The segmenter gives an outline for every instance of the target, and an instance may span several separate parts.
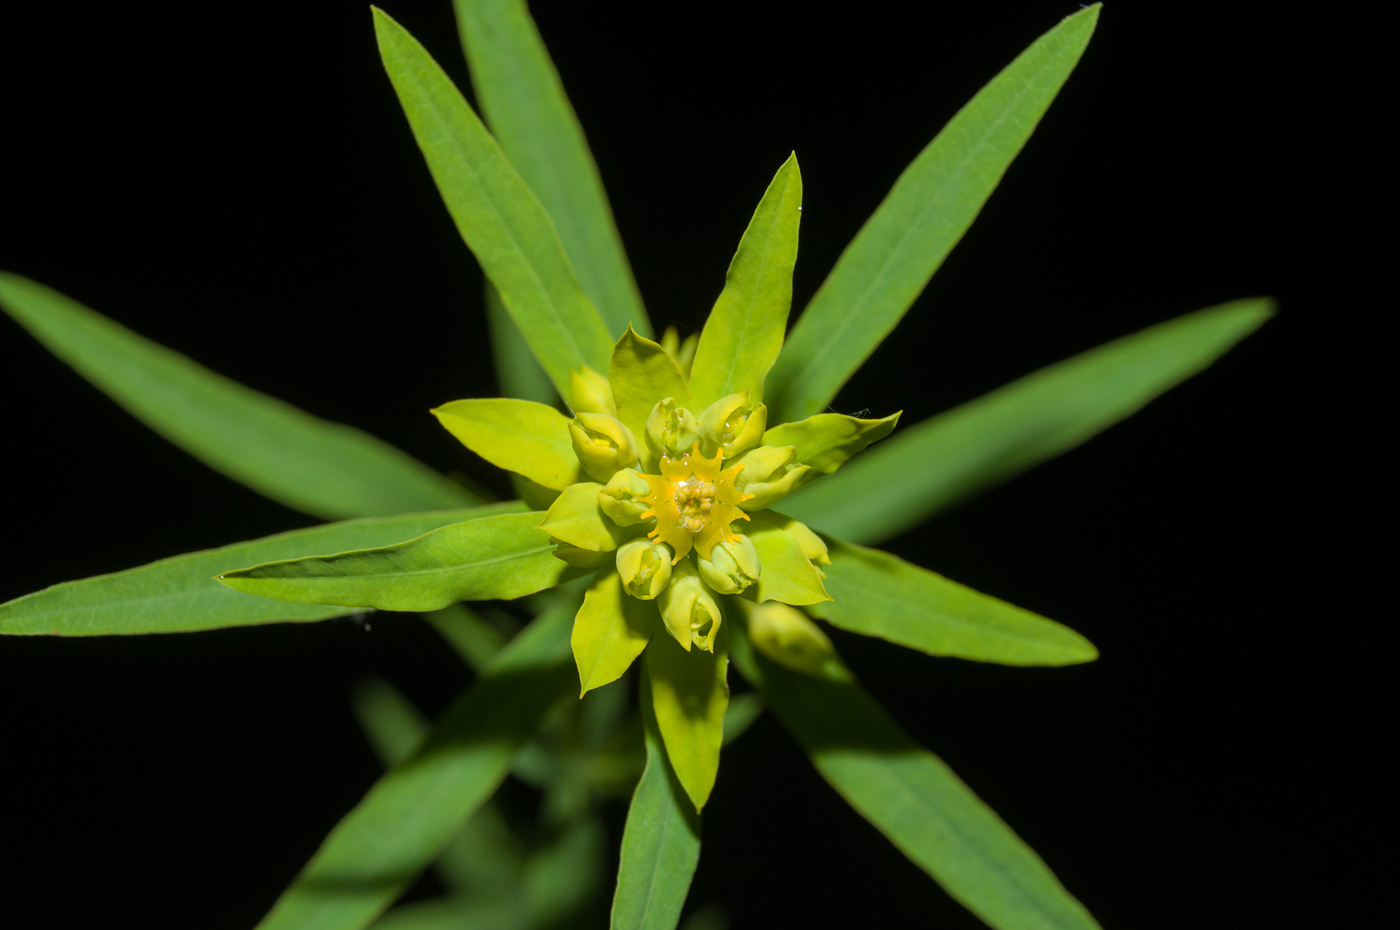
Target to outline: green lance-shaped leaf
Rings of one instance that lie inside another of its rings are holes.
[[[609,364],[608,377],[619,418],[632,432],[645,451],[646,422],[657,402],[669,397],[674,399],[676,406],[690,408],[691,397],[687,383],[673,356],[659,344],[629,330],[617,342]]]
[[[693,364],[690,387],[697,409],[702,409],[722,397],[747,390],[754,404],[763,398],[765,378],[782,348],[792,296],[792,275],[796,259],[802,198],[802,183],[795,153],[781,166],[756,209],[727,271],[725,285],[702,330]]]
[[[608,563],[598,572],[590,586],[575,621],[571,637],[571,646],[579,672],[580,696],[595,688],[611,683],[621,677],[645,648],[656,627],[658,618],[655,605],[625,594],[619,573]]]
[[[497,467],[515,472],[546,488],[562,490],[578,481],[580,472],[578,458],[573,448],[568,428],[569,420],[552,407],[533,401],[505,398],[484,398],[453,401],[432,410],[443,426],[468,448]]]
[[[646,752],[645,768],[631,800],[621,848],[617,885],[612,907],[610,930],[672,930],[676,927],[699,858],[701,817],[690,801],[667,758],[655,711],[649,676],[642,675],[640,705],[643,720]]]
[[[0,634],[79,636],[185,632],[286,621],[314,621],[355,613],[354,607],[289,604],[244,594],[219,584],[213,576],[239,566],[295,558],[312,554],[386,545],[461,521],[524,510],[518,501],[476,508],[344,521],[173,557],[128,570],[64,583],[0,604]]]
[[[216,470],[289,507],[326,519],[373,516],[467,506],[480,501],[476,496],[393,447],[357,429],[317,418],[285,403],[227,379],[40,284],[16,275],[0,272],[0,306],[67,364],[156,432]]]
[[[761,569],[754,599],[759,602],[774,600],[793,605],[810,605],[829,599],[820,575],[809,560],[798,539],[783,527],[788,518],[781,515],[759,511],[750,513],[750,522],[735,525],[745,535],[749,537],[758,553]]]
[[[497,807],[487,800],[449,842],[435,868],[445,885],[456,890],[490,890],[498,892],[518,882],[523,865],[523,852]],[[392,768],[414,755],[426,741],[431,730],[430,723],[403,693],[383,678],[373,677],[359,683],[352,696],[353,709],[360,725],[377,756],[386,768]]]
[[[390,17],[377,8],[373,12],[382,60],[442,197],[459,230],[557,390],[567,397],[570,367],[582,362],[602,371],[613,343],[599,313],[577,282],[548,214],[448,77],[420,44]]]
[[[824,409],[851,375],[891,331],[974,220],[1081,57],[1100,13],[1098,3],[1067,18],[1035,42],[965,105],[901,175],[889,194],[846,249],[794,327],[768,380],[769,401],[777,422],[803,418]]]
[[[604,485],[591,482],[581,482],[565,489],[550,507],[540,525],[542,531],[571,545],[594,552],[612,552],[628,539],[639,534],[646,526],[620,527],[603,513],[599,505],[599,495]]]
[[[588,144],[557,73],[523,0],[456,0],[457,21],[478,102],[487,122],[509,159],[552,218],[561,243],[582,288],[598,308],[611,332],[620,333],[630,324],[639,334],[650,335],[649,323]]]
[[[832,600],[809,606],[808,612],[848,631],[878,637],[934,655],[1013,665],[1065,665],[1090,661],[1098,657],[1094,646],[1075,631],[1025,610],[963,586],[884,552],[834,540],[827,540],[831,563],[825,567],[825,586]]]
[[[804,484],[823,476],[832,474],[846,462],[872,444],[888,436],[896,426],[900,412],[881,419],[864,419],[838,414],[818,414],[797,422],[784,424],[766,431],[763,437],[763,445],[777,447],[792,446],[796,448],[795,461],[811,467],[804,477]]]
[[[951,895],[995,930],[1092,930],[1099,926],[1038,856],[938,758],[915,743],[881,707],[855,683],[837,676],[816,677],[782,666],[751,648],[739,630],[734,637],[736,666],[757,677],[767,703],[811,758],[818,771],[846,801]]]
[[[696,647],[686,652],[672,636],[656,635],[645,652],[656,718],[673,769],[698,813],[707,801],[717,776],[724,720],[729,694],[727,679],[729,621],[719,628],[712,654]]]
[[[1128,336],[1043,369],[907,430],[859,457],[836,474],[783,500],[784,511],[831,534],[860,543],[877,543],[911,527],[976,492],[989,488],[1076,446],[1138,410],[1160,394],[1207,367],[1273,315],[1273,303],[1265,298],[1237,301],[1192,313]]]
[[[551,704],[572,692],[574,675],[568,655],[567,631],[579,599],[571,596],[545,612],[503,650],[484,675],[456,700],[435,726],[421,750],[381,778],[358,805],[337,825],[299,876],[258,926],[258,930],[359,930],[369,925],[438,855],[454,833],[495,790],[509,770],[513,758]]]
[[[558,396],[554,386],[524,339],[494,286],[487,279],[484,283],[484,305],[498,385],[503,396],[533,401],[544,404],[552,404]]]
[[[299,604],[323,604],[402,611],[432,611],[462,600],[511,599],[544,590],[582,574],[553,555],[555,546],[537,526],[543,514],[530,512],[492,517],[446,526],[397,545],[267,563],[220,574],[218,580],[235,590]]]

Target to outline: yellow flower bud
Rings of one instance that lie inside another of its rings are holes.
[[[673,570],[670,584],[662,591],[657,601],[667,631],[688,651],[694,645],[705,651],[713,652],[713,645],[722,621],[719,605],[708,587],[704,584],[690,559],[678,563]]]
[[[650,486],[633,468],[624,468],[615,473],[598,495],[599,506],[610,519],[619,526],[630,526],[645,522],[641,515],[652,506],[637,499],[646,496],[650,493]]]
[[[809,466],[795,463],[796,446],[760,446],[746,453],[736,464],[743,466],[735,481],[735,485],[743,494],[754,495],[743,504],[745,510],[759,510],[767,508],[797,488],[809,470]]]
[[[666,589],[672,578],[672,552],[668,546],[645,539],[637,539],[624,544],[616,552],[616,563],[624,588],[630,596],[643,600],[654,599]]]
[[[677,457],[690,451],[700,437],[699,427],[695,417],[688,409],[678,406],[673,398],[666,398],[656,404],[646,421],[646,441],[652,452],[658,457]]]
[[[718,448],[723,449],[725,459],[732,459],[759,445],[766,427],[766,406],[762,404],[751,404],[749,392],[745,391],[729,395],[711,404],[698,418],[701,432],[710,445],[708,451]]]
[[[603,482],[608,482],[618,470],[638,464],[637,446],[631,432],[621,421],[610,415],[598,413],[579,413],[575,421],[569,425],[573,448],[585,471],[594,479]]]
[[[747,536],[739,535],[732,540],[720,542],[713,547],[709,559],[697,557],[700,577],[714,590],[723,594],[738,594],[759,580],[761,567],[758,554],[753,543]]]
[[[770,602],[758,605],[742,602],[747,615],[749,636],[754,648],[770,659],[796,671],[817,677],[839,680],[849,680],[850,676],[825,633],[803,613],[785,604]]]
[[[574,413],[597,413],[616,416],[617,412],[609,381],[605,376],[585,365],[580,365],[578,370],[570,370],[570,402]]]

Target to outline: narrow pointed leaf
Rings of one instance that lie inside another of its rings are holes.
[[[576,482],[580,472],[578,460],[571,443],[567,418],[552,407],[532,401],[506,398],[484,398],[453,401],[432,410],[443,426],[468,448],[496,466],[517,473],[546,488],[561,490]]]
[[[621,677],[646,647],[657,624],[657,612],[654,605],[625,594],[619,574],[611,565],[605,565],[597,574],[576,617],[571,638],[571,646],[579,672],[580,696],[595,688],[611,683]]]
[[[0,306],[67,364],[156,432],[216,470],[289,507],[326,519],[375,516],[467,506],[480,501],[475,495],[384,442],[354,428],[316,418],[285,403],[223,377],[40,284],[13,274],[0,273]]]
[[[497,807],[487,800],[448,843],[434,869],[445,885],[453,890],[500,891],[518,882],[523,864],[522,851]],[[431,732],[431,724],[404,694],[383,678],[373,677],[361,682],[351,697],[357,720],[380,761],[387,768],[392,768],[410,758],[421,748]]]
[[[725,713],[729,694],[727,679],[728,622],[720,628],[712,653],[693,648],[686,652],[672,636],[654,636],[646,652],[648,676],[651,684],[654,710],[671,765],[697,812],[705,805],[717,776]]]
[[[598,495],[604,486],[591,482],[581,482],[565,489],[551,506],[540,524],[540,529],[547,534],[577,547],[595,552],[611,552],[646,527],[620,527],[602,512],[598,503]]]
[[[567,631],[578,601],[570,597],[547,611],[508,645],[488,670],[451,705],[417,753],[381,778],[331,833],[309,863],[260,924],[257,930],[361,930],[383,912],[439,854],[447,842],[499,785],[509,770],[512,759],[551,704],[573,690],[573,671],[568,656]]]
[[[874,443],[888,436],[896,426],[901,413],[896,413],[884,418],[872,420],[837,414],[818,414],[793,423],[786,423],[766,431],[763,437],[763,445],[780,447],[792,445],[796,448],[796,462],[811,466],[804,483],[835,472],[847,461]]]
[[[583,574],[554,556],[555,547],[546,534],[536,528],[543,514],[528,512],[486,518],[445,526],[409,541],[390,546],[274,562],[222,573],[218,580],[235,590],[299,604],[324,604],[403,611],[433,611],[462,600],[512,599],[549,588]]]
[[[382,60],[441,195],[458,228],[529,345],[561,395],[567,396],[569,367],[582,362],[602,371],[613,345],[605,323],[576,280],[548,214],[446,74],[414,38],[380,9],[374,9],[375,26]]]
[[[650,327],[598,172],[580,124],[523,0],[456,0],[457,20],[476,96],[486,120],[508,159],[548,211],[581,287],[601,313],[611,333],[622,333],[630,323],[639,334],[650,335]]]
[[[486,320],[491,342],[497,383],[503,396],[533,401],[544,404],[553,404],[558,396],[554,386],[524,339],[501,299],[499,293],[488,279],[484,284],[484,300]]]
[[[825,569],[825,587],[832,600],[810,606],[808,612],[848,631],[881,638],[930,654],[1011,665],[1065,665],[1092,661],[1098,654],[1091,643],[1073,630],[1025,610],[956,583],[885,552],[828,539],[831,562]]]
[[[914,526],[972,494],[987,489],[1076,446],[1138,410],[1159,395],[1207,367],[1274,313],[1271,300],[1255,299],[1238,301],[1198,311],[1136,333],[1043,369],[909,429],[869,451],[832,476],[783,500],[783,510],[825,532],[856,542],[877,543]]]
[[[782,347],[792,296],[792,274],[796,259],[803,184],[794,154],[782,165],[759,203],[727,271],[725,285],[702,330],[692,367],[690,387],[694,403],[700,410],[719,398],[746,390],[755,402],[763,397],[764,381]]]
[[[642,675],[640,705],[643,718],[646,753],[645,768],[631,800],[622,843],[617,884],[612,907],[610,930],[672,930],[676,927],[699,858],[701,819],[668,762],[653,705],[649,676]]]
[[[674,398],[678,406],[689,408],[691,403],[689,388],[674,358],[657,343],[628,330],[616,344],[609,366],[608,376],[619,418],[631,431],[639,443],[644,443],[646,422],[656,403],[667,397]]]
[[[891,191],[845,251],[796,324],[770,377],[768,389],[777,422],[800,419],[825,409],[849,377],[894,328],[973,221],[1077,64],[1090,38],[1100,12],[1098,3],[1071,15],[1035,42],[965,105],[899,177]]]
[[[0,604],[0,634],[79,636],[184,632],[286,621],[314,621],[355,613],[354,607],[289,604],[244,594],[219,584],[213,576],[242,565],[292,558],[329,551],[341,551],[386,545],[466,520],[523,510],[518,501],[476,508],[344,521],[173,557],[128,570],[64,583]]]
[[[814,677],[788,669],[740,645],[736,635],[736,664],[758,673],[766,701],[811,758],[818,771],[847,802],[881,832],[913,862],[933,877],[947,892],[995,930],[1094,930],[1098,924],[1029,847],[938,758],[915,743],[884,710],[854,682]]]

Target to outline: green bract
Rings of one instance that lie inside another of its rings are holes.
[[[907,168],[788,332],[804,185],[795,155],[783,162],[758,204],[729,265],[703,328],[685,341],[671,328],[655,341],[581,130],[522,0],[457,0],[459,24],[486,125],[423,47],[381,10],[373,15],[382,61],[450,215],[487,276],[486,311],[506,398],[452,400],[431,413],[485,463],[512,472],[523,501],[494,504],[376,439],[252,392],[31,281],[0,273],[0,305],[50,349],[146,423],[215,468],[281,502],[337,522],[53,587],[0,605],[0,633],[81,635],[168,632],[335,617],[363,609],[425,612],[479,677],[431,726],[386,682],[358,693],[355,708],[390,770],[330,835],[260,927],[353,930],[369,926],[434,861],[452,897],[398,909],[383,926],[550,925],[588,895],[604,835],[592,799],[631,793],[611,917],[614,929],[675,927],[699,854],[700,813],[720,775],[720,749],[768,705],[842,797],[977,916],[1003,930],[1084,930],[1098,925],[1035,854],[934,755],[916,745],[861,688],[817,621],[934,655],[1010,665],[1064,666],[1096,659],[1096,648],[1073,630],[862,544],[890,537],[954,502],[1080,443],[1212,362],[1272,314],[1263,298],[1201,310],[1075,357],[896,435],[900,411],[869,419],[824,411],[848,378],[894,327],[976,216],[1079,60],[1100,14],[1094,5],[1059,22],[981,90]],[[551,839],[527,851],[488,800],[509,771],[546,792]],[[470,612],[460,602],[522,598],[536,618],[519,634]],[[629,730],[618,681],[636,664],[642,702]],[[729,659],[757,692],[729,698]]]

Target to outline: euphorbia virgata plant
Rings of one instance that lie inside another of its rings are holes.
[[[490,320],[508,397],[448,399],[432,412],[475,455],[512,473],[520,500],[492,503],[365,434],[315,419],[225,380],[26,279],[0,276],[0,304],[52,350],[173,442],[274,499],[336,522],[58,586],[0,605],[0,631],[13,634],[133,634],[329,618],[368,610],[425,612],[480,676],[436,724],[411,733],[384,728],[393,691],[363,694],[362,717],[391,769],[326,840],[262,926],[360,928],[378,920],[417,873],[436,863],[451,897],[392,910],[385,925],[422,926],[435,913],[504,900],[519,926],[547,926],[567,911],[567,899],[544,905],[527,893],[529,865],[510,879],[485,879],[464,849],[490,829],[491,795],[510,772],[546,788],[560,841],[531,855],[605,856],[579,794],[631,796],[611,912],[614,927],[674,927],[699,855],[699,818],[723,769],[722,749],[763,706],[772,710],[842,797],[963,904],[994,928],[1096,926],[1044,863],[861,689],[817,621],[935,655],[1014,665],[1067,665],[1095,659],[1095,648],[1073,631],[871,547],[958,499],[1074,446],[1211,362],[1268,317],[1269,303],[1257,299],[1201,310],[1067,360],[922,424],[900,425],[897,404],[863,417],[827,410],[841,386],[891,331],[976,215],[1079,59],[1099,16],[1094,6],[1059,23],[988,84],[909,166],[788,331],[803,191],[796,155],[781,164],[742,234],[709,318],[691,338],[651,330],[580,130],[523,4],[459,1],[458,14],[486,127],[423,48],[382,11],[374,19],[384,64],[447,207],[490,283]],[[462,603],[521,597],[538,618],[508,642]],[[598,764],[586,769],[560,762],[576,743]],[[628,727],[626,678],[635,667],[636,717]],[[737,675],[754,689],[731,704],[729,683]]]

